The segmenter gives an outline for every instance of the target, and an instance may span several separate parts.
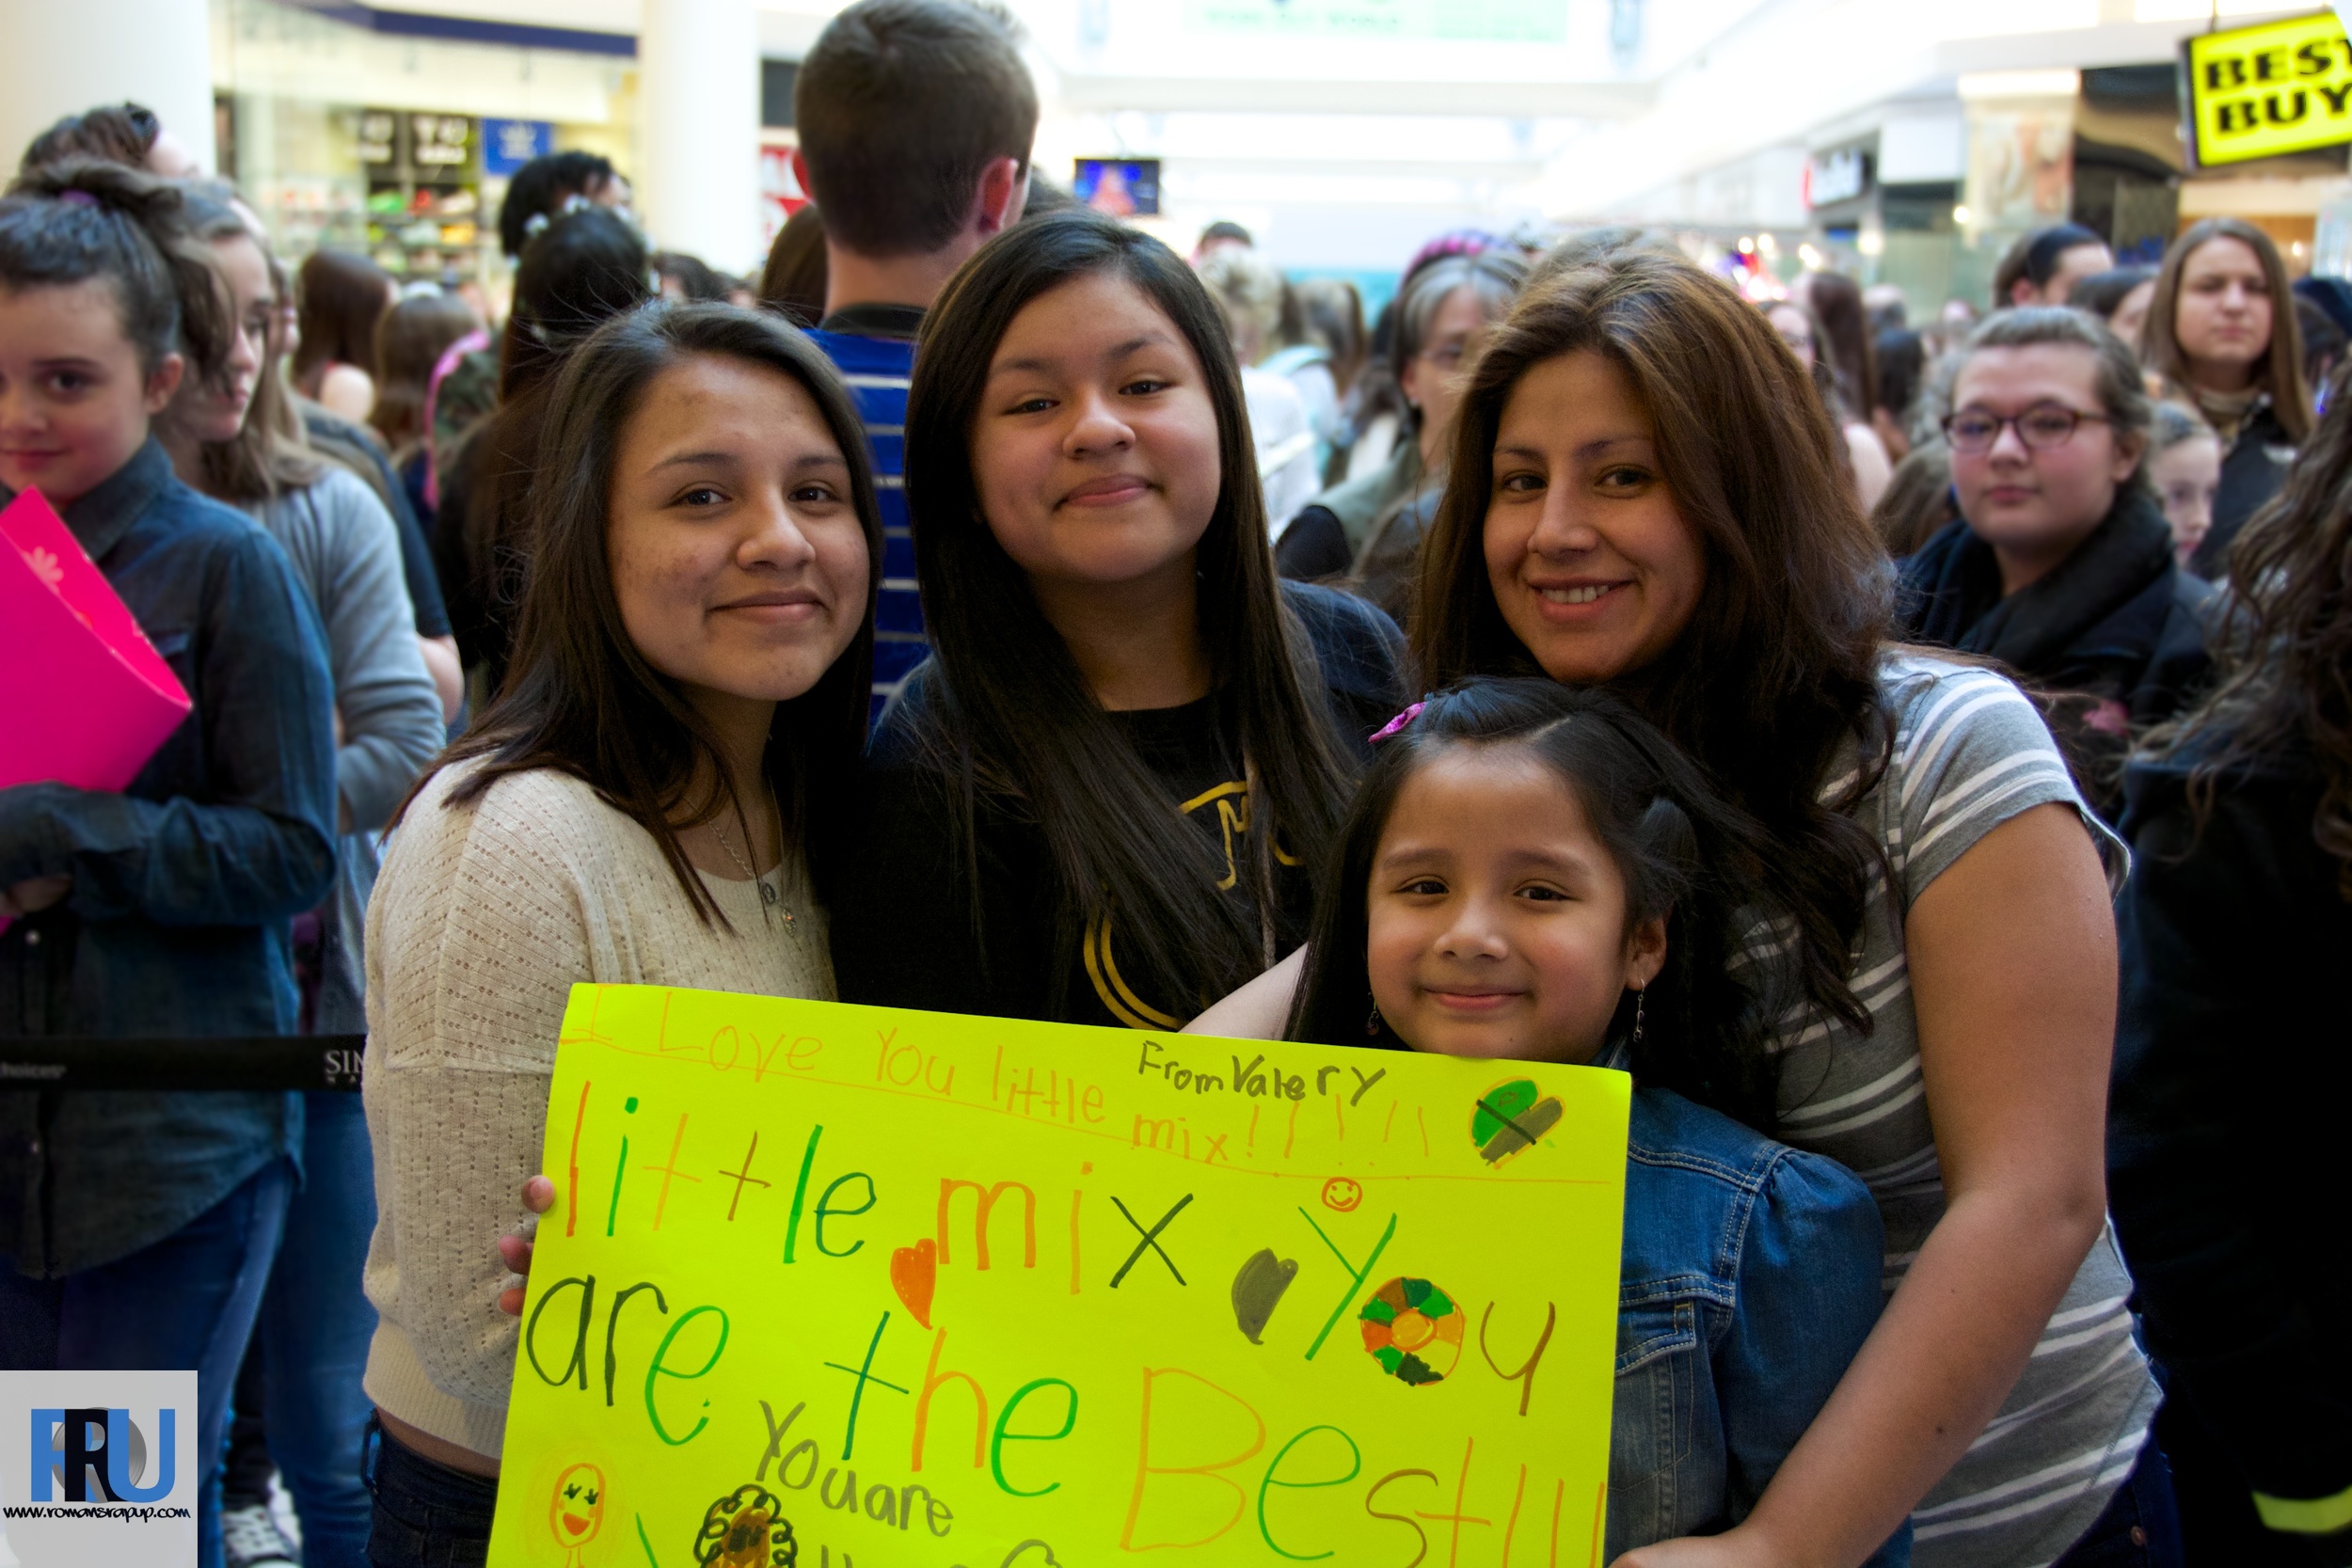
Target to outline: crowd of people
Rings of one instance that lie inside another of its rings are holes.
[[[1286,279],[1237,225],[1215,225],[1188,259],[1034,175],[1035,88],[1001,20],[958,0],[860,0],[829,22],[796,77],[803,188],[755,290],[650,245],[609,162],[564,152],[517,175],[499,224],[518,270],[508,315],[324,250],[289,269],[235,188],[197,176],[151,114],[93,109],[39,138],[0,204],[0,502],[35,488],[55,505],[184,686],[194,711],[126,789],[0,788],[0,1037],[367,1035],[364,1094],[0,1089],[0,1367],[197,1369],[206,1566],[483,1563],[499,1472],[558,1024],[575,982],[648,983],[1125,1027],[1620,1067],[1634,1078],[1606,1550],[1622,1566],[2352,1563],[2352,1372],[2324,1205],[2340,1068],[2327,976],[2352,937],[2352,414],[2338,360],[2352,289],[2288,275],[2262,230],[2206,218],[2142,269],[2072,225],[2020,240],[1987,301],[1909,326],[1902,298],[1822,270],[1761,304],[1649,230],[1433,239],[1370,322],[1352,285]],[[290,1544],[267,1506],[274,1468],[300,1527]]]

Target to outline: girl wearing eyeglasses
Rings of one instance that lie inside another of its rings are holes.
[[[2133,734],[2177,712],[2202,683],[2208,667],[2200,612],[2214,591],[2177,567],[2170,530],[2143,475],[2152,409],[2131,351],[2090,316],[2058,308],[2026,308],[1996,314],[1973,333],[1963,348],[1944,422],[1960,515],[1901,564],[1903,631],[1912,638],[1995,659],[2050,700],[2052,724],[2103,812],[2111,815],[2117,770]]]

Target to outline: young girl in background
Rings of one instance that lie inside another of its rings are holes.
[[[120,793],[34,783],[0,790],[0,1035],[239,1037],[291,1033],[298,1022],[288,924],[327,894],[335,864],[335,756],[330,677],[317,619],[285,554],[256,523],[188,487],[150,429],[186,381],[215,388],[244,372],[213,251],[190,229],[180,191],[117,165],[55,165],[24,177],[0,205],[0,504],[37,487],[60,514],[187,691],[193,711]],[[278,1249],[302,1129],[300,1098],[287,1093],[113,1091],[50,1096],[0,1092],[0,1367],[23,1370],[145,1367],[199,1372],[197,1453],[219,1455],[230,1390]],[[199,1490],[199,1562],[221,1560],[217,1484]]]
[[[1235,363],[1223,321],[1197,277],[1160,242],[1083,209],[1025,222],[984,247],[957,276],[926,319],[908,401],[906,482],[931,653],[881,718],[862,801],[861,875],[834,913],[834,954],[846,1001],[1139,1028],[1172,1028],[1295,946],[1312,909],[1311,875],[1339,818],[1365,736],[1396,708],[1399,637],[1391,622],[1356,599],[1276,578]]]
[[[2169,400],[2155,403],[2146,471],[2170,530],[2176,557],[2185,569],[2211,529],[2221,475],[2223,451],[2219,436],[2194,408]]]
[[[1715,800],[1693,767],[1617,699],[1537,679],[1474,680],[1425,700],[1393,721],[1334,847],[1288,1038],[1446,1053],[1629,1069],[1633,1076],[1607,1526],[1607,1558],[1665,1539],[1723,1530],[1743,1519],[1840,1379],[1879,1316],[1882,1228],[1871,1195],[1842,1164],[1779,1145],[1711,1108],[1769,1117],[1772,1092],[1761,1044],[1770,1007],[1738,979],[1736,911],[1753,906],[1761,835],[1741,815]],[[1908,1561],[1907,1527],[1869,1560],[1883,1565]]]

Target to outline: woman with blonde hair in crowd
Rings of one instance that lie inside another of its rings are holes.
[[[1215,248],[1201,259],[1195,269],[1226,319],[1241,376],[1271,534],[1274,539],[1315,494],[1321,482],[1316,444],[1336,432],[1339,409],[1330,375],[1323,367],[1279,368],[1263,363],[1278,347],[1286,287],[1279,272],[1254,248],[1228,245]]]
[[[1322,277],[1306,279],[1293,287],[1292,297],[1297,318],[1298,343],[1320,349],[1340,407],[1344,410],[1370,351],[1361,296],[1356,284],[1345,278]]]
[[[2223,216],[2198,220],[2175,240],[2159,272],[2144,331],[2143,360],[2180,396],[2196,406],[2226,445],[2210,531],[2191,559],[2191,569],[2210,579],[2224,576],[2230,546],[2248,519],[2280,489],[2296,446],[2310,436],[2313,419],[2302,372],[2302,345],[2285,266],[2271,237],[2244,219]]]

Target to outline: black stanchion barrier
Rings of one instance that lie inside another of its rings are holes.
[[[0,1088],[293,1091],[296,1090],[357,1091],[360,1086],[364,1035],[239,1037],[128,1038],[77,1037],[0,1037]]]

